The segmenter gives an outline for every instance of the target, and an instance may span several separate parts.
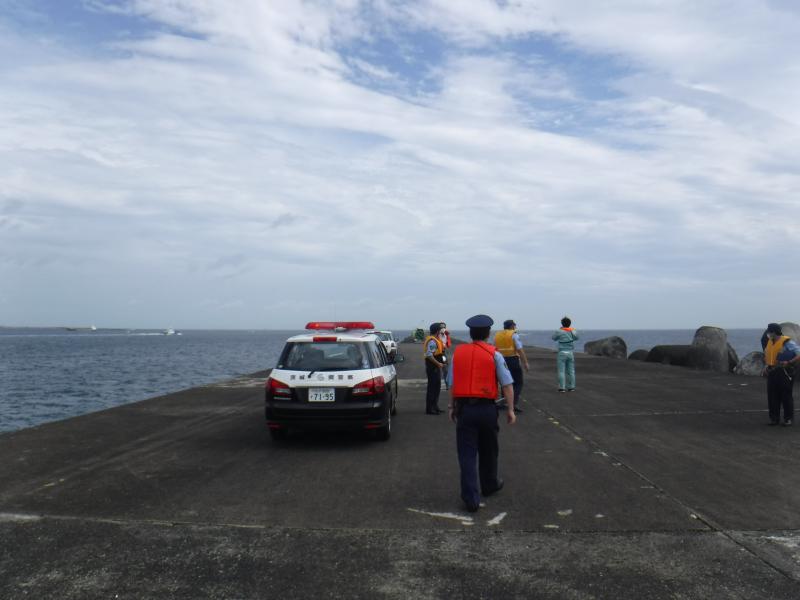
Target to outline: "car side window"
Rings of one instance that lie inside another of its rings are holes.
[[[380,366],[384,366],[389,364],[388,356],[382,342],[377,342],[376,347],[378,351],[380,358]]]
[[[378,368],[384,365],[382,363],[382,358],[378,348],[380,342],[366,344],[374,368]]]

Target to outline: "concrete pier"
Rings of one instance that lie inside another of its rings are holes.
[[[577,392],[557,394],[554,352],[533,349],[517,426],[501,426],[500,468],[507,485],[474,515],[464,512],[459,499],[454,427],[445,416],[424,415],[424,373],[420,345],[402,345],[401,389],[391,441],[381,442],[351,434],[307,433],[276,444],[269,439],[263,419],[263,373],[0,436],[0,598],[571,598],[675,598],[798,599],[800,593],[800,428],[768,427],[763,380],[577,354]]]

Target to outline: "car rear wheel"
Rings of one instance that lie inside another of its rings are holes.
[[[390,410],[387,415],[387,420],[386,425],[376,430],[376,436],[378,440],[383,441],[387,441],[390,439],[391,435],[392,411]]]

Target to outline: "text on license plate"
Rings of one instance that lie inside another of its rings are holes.
[[[335,388],[309,388],[309,396],[308,398],[309,402],[335,402]]]

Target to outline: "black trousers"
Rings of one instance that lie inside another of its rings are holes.
[[[426,403],[426,413],[435,412],[440,410],[438,403],[441,389],[441,370],[427,359],[425,361],[427,380]]]
[[[506,363],[513,378],[514,401],[515,406],[519,406],[520,397],[524,381],[520,358],[517,356],[512,356],[510,357],[504,357]]]
[[[485,494],[494,492],[498,486],[498,457],[499,451],[498,433],[499,431],[497,406],[492,401],[471,405],[459,400],[459,409],[457,421],[457,449],[460,471],[461,498],[469,506],[478,506],[481,492]]]
[[[793,403],[793,370],[778,367],[772,369],[767,376],[767,390],[769,417],[771,421],[776,422],[780,420],[781,406],[783,409],[784,419],[789,420],[793,419],[794,406]]]

